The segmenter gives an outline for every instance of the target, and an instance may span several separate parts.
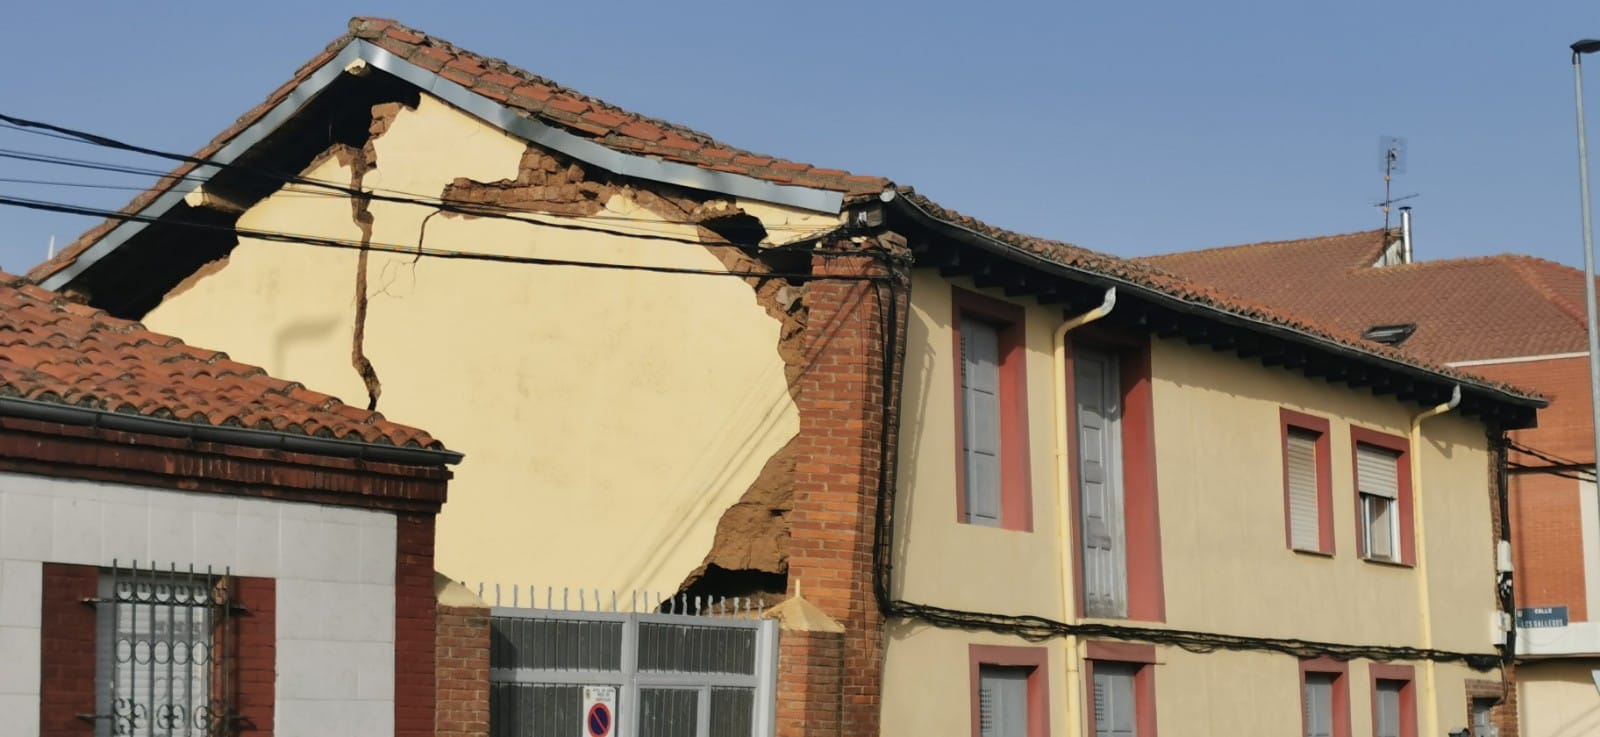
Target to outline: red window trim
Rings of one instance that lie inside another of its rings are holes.
[[[1136,733],[1142,737],[1157,737],[1156,702],[1154,675],[1156,661],[1155,646],[1116,642],[1088,641],[1085,643],[1084,682],[1086,707],[1083,717],[1087,734],[1094,734],[1096,730],[1094,715],[1094,673],[1097,663],[1138,666],[1134,678],[1136,706],[1135,723]]]
[[[1118,355],[1122,390],[1122,450],[1125,538],[1127,542],[1128,600],[1128,619],[1165,623],[1164,575],[1162,563],[1154,422],[1150,338],[1089,325],[1074,331],[1069,342],[1066,401],[1072,416],[1068,423],[1076,427],[1076,391],[1073,366],[1075,349],[1080,343]],[[1077,464],[1068,464],[1073,541],[1082,540],[1081,511]],[[1071,556],[1076,594],[1076,617],[1084,617],[1081,550],[1074,544]],[[1069,432],[1069,458],[1076,459],[1079,454],[1077,432]]]
[[[1415,566],[1414,533],[1415,529],[1409,441],[1402,436],[1352,425],[1350,450],[1352,469],[1352,479],[1358,552],[1362,559],[1377,564],[1410,567]],[[1366,532],[1361,508],[1357,451],[1358,445],[1367,445],[1389,450],[1397,453],[1397,496],[1400,557],[1398,561],[1373,560],[1367,557]]]
[[[1302,706],[1301,714],[1305,714],[1305,688],[1307,674],[1324,674],[1336,676],[1332,686],[1333,733],[1335,737],[1351,737],[1352,731],[1350,713],[1349,678],[1349,664],[1345,662],[1325,656],[1313,659],[1300,659],[1299,664],[1300,695]]]
[[[952,287],[953,317],[952,326],[955,366],[953,386],[955,405],[957,522],[967,523],[965,463],[961,452],[964,442],[964,413],[960,380],[961,342],[961,321],[964,316],[972,316],[998,325],[1000,346],[999,389],[1001,464],[1001,529],[1026,532],[1033,532],[1033,504],[1031,487],[1025,365],[1026,361],[1025,312],[1023,306]]]
[[[98,597],[102,568],[95,566],[44,562],[41,578],[42,621],[41,626],[40,737],[64,737],[94,733],[94,726],[79,715],[99,713],[100,705],[96,703],[97,611],[87,603]],[[233,632],[234,665],[233,706],[251,735],[272,736],[275,717],[276,626],[276,587],[274,579],[232,575],[234,600],[242,607]]]
[[[1370,701],[1372,705],[1373,735],[1378,732],[1376,703],[1378,683],[1380,680],[1404,682],[1399,696],[1400,708],[1400,737],[1418,737],[1417,714],[1417,707],[1415,691],[1415,670],[1413,666],[1370,663],[1369,668],[1371,682]]]
[[[1028,737],[1047,737],[1050,733],[1050,721],[1049,704],[1052,692],[1049,685],[1048,649],[1043,647],[969,645],[969,676],[970,680],[971,732],[974,737],[981,737],[979,693],[981,679],[980,670],[983,665],[1010,667],[1032,667],[1027,683],[1028,721]]]
[[[1294,552],[1331,556],[1335,554],[1331,468],[1331,456],[1330,423],[1328,419],[1280,407],[1280,454],[1283,462],[1284,510],[1286,547]],[[1314,550],[1295,548],[1293,544],[1287,451],[1288,436],[1292,428],[1318,434],[1315,444],[1315,482],[1318,502],[1319,540],[1318,548]]]

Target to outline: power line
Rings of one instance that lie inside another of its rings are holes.
[[[349,250],[366,250],[446,260],[463,260],[530,265],[565,266],[661,273],[752,278],[778,278],[799,281],[833,280],[852,281],[879,281],[887,278],[874,275],[843,275],[790,272],[736,271],[599,262],[496,254],[358,241],[235,227],[215,224],[173,220],[54,202],[0,196],[0,205],[68,214],[96,216],[128,222],[158,223],[233,234],[261,240]],[[602,230],[606,233],[636,239],[665,240],[706,245],[697,241],[655,235],[633,234]],[[870,253],[845,249],[813,249],[805,252],[832,255],[870,256]]]
[[[365,190],[356,189],[340,183],[300,175],[271,171],[145,147],[98,134],[0,113],[0,122],[15,130],[201,166],[242,172],[274,182],[293,183],[325,189],[337,194],[379,201],[424,206],[470,216],[506,219],[524,223],[533,221],[514,215],[527,211],[500,205],[478,203],[375,187]],[[66,157],[53,157],[0,148],[0,152],[38,157],[23,159],[46,164],[51,157],[74,162]],[[204,181],[206,177],[196,177],[192,174],[158,173],[146,171],[140,173],[182,180]],[[827,231],[829,227],[809,226],[775,226],[767,230],[785,229]],[[609,218],[626,219],[619,216],[586,216],[595,219]],[[645,222],[660,223],[649,219],[636,219]],[[381,194],[392,191],[398,194]]]

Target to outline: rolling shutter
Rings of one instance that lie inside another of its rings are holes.
[[[964,317],[960,324],[962,361],[963,456],[967,518],[970,523],[999,526],[1001,511],[1000,484],[999,333],[995,325]]]
[[[1358,443],[1356,451],[1358,478],[1358,490],[1362,493],[1393,499],[1398,497],[1398,454],[1392,451]]]
[[[1376,689],[1374,705],[1376,728],[1375,737],[1400,737],[1400,691],[1403,684],[1391,681],[1379,681]]]
[[[1292,427],[1287,435],[1285,452],[1288,492],[1290,535],[1292,548],[1303,550],[1321,550],[1320,534],[1319,506],[1316,472],[1316,446],[1319,435]]]

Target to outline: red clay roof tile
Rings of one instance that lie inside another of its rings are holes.
[[[1586,350],[1582,272],[1542,259],[1515,255],[1429,261],[1380,267],[1372,266],[1388,238],[1382,229],[1342,235],[1168,254],[1140,260],[1281,310],[1309,316],[1355,335],[1377,325],[1415,323],[1418,329],[1400,346],[1404,352],[1439,363],[1576,352]]]
[[[270,378],[263,369],[232,360],[222,353],[185,344],[179,339],[151,332],[138,323],[118,319],[27,283],[23,278],[0,273],[0,396],[13,397],[218,426],[235,426],[396,446],[439,449],[443,446],[423,431],[384,420],[383,415],[343,404],[331,396],[308,391],[299,384]]]

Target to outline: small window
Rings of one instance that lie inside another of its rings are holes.
[[[1334,554],[1330,452],[1328,435],[1330,424],[1327,419],[1283,408],[1280,417],[1284,474],[1285,534],[1287,547],[1292,550],[1328,555]]]
[[[222,735],[232,713],[225,697],[230,693],[224,636],[228,619],[227,580],[221,576],[185,572],[112,568],[102,574],[98,604],[97,671],[97,735],[141,734],[153,728],[152,734]]]
[[[1029,737],[1028,721],[1027,684],[1033,668],[1005,666],[984,665],[980,667],[979,707],[980,737]]]
[[[1373,705],[1375,737],[1401,737],[1402,713],[1401,705],[1403,691],[1407,684],[1403,681],[1387,680],[1380,680],[1376,682]]]
[[[1306,737],[1334,737],[1334,687],[1338,675],[1327,673],[1309,673],[1305,676],[1303,699],[1305,732]]]
[[[1096,663],[1093,670],[1093,737],[1138,737],[1138,710],[1136,681],[1141,665],[1114,663]]]
[[[1385,449],[1358,443],[1356,450],[1357,460],[1357,483],[1360,507],[1363,550],[1368,559],[1393,562],[1402,562],[1399,515],[1399,454]]]
[[[1492,710],[1498,700],[1491,698],[1475,698],[1471,701],[1472,737],[1499,737],[1499,728],[1492,723]]]

